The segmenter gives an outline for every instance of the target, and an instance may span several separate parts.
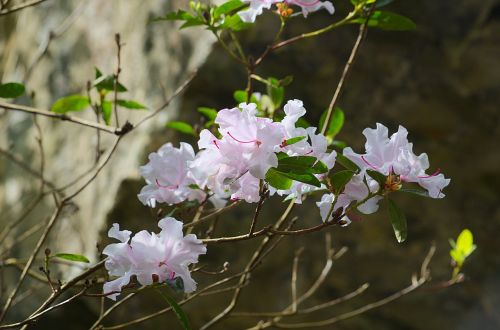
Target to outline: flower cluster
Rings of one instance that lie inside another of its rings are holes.
[[[365,154],[357,154],[350,148],[343,149],[343,156],[357,171],[348,171],[348,178],[340,188],[332,183],[333,177],[327,178],[328,173],[334,167],[337,155],[335,151],[328,150],[327,138],[322,134],[317,134],[315,127],[298,127],[297,123],[306,112],[301,100],[290,100],[284,107],[285,118],[279,121],[259,116],[258,105],[242,103],[238,107],[220,110],[214,120],[217,130],[204,129],[200,133],[198,144],[200,150],[196,155],[190,144],[182,143],[178,149],[167,143],[149,157],[149,163],[139,169],[147,183],[138,196],[143,203],[154,208],[156,202],[174,204],[195,200],[202,202],[209,198],[216,207],[222,207],[228,198],[253,203],[261,200],[264,184],[270,195],[276,194],[302,202],[302,196],[315,190],[329,190],[317,204],[324,222],[336,220],[342,226],[349,225],[352,208],[366,214],[376,212],[379,207],[378,202],[387,194],[401,189],[404,183],[416,183],[426,190],[430,198],[444,198],[442,191],[451,181],[438,171],[432,174],[425,174],[430,165],[426,154],[414,155],[412,144],[407,141],[408,131],[402,126],[389,138],[387,128],[379,123],[375,129],[366,128],[363,132],[366,138]],[[130,281],[131,276],[135,276],[141,285],[149,285],[155,282],[169,282],[181,278],[186,292],[195,291],[196,284],[191,277],[188,267],[191,263],[196,263],[200,254],[206,253],[206,248],[193,234],[183,237],[182,223],[172,218],[165,218],[158,223],[162,231],[158,234],[141,231],[130,239],[131,231],[120,231],[117,223],[109,230],[109,236],[118,239],[120,243],[111,244],[102,251],[107,255],[106,267],[110,275],[118,278],[104,285],[104,290],[112,300]],[[273,187],[268,175],[272,168],[282,174],[289,185],[276,184],[280,189]],[[305,172],[314,181],[308,181],[292,169],[310,166],[314,169],[319,163],[322,170]],[[292,172],[279,172],[281,165],[286,164]],[[281,163],[285,159],[291,163]]]
[[[363,132],[366,138],[365,154],[357,154],[350,147],[343,149],[343,155],[357,165],[360,170],[358,174],[354,175],[341,194],[336,197],[332,194],[324,195],[318,204],[323,221],[330,221],[334,212],[341,208],[345,211],[351,203],[357,202],[357,208],[360,212],[368,214],[378,211],[378,201],[383,198],[380,195],[401,189],[403,183],[416,183],[426,190],[430,198],[444,198],[442,190],[450,183],[450,179],[446,179],[438,170],[432,174],[425,174],[429,166],[428,156],[424,153],[418,156],[413,153],[413,145],[407,141],[408,131],[400,125],[397,132],[388,138],[388,128],[378,122],[375,129],[367,128]],[[383,187],[369,175],[368,171],[375,171],[387,177]],[[346,223],[351,222],[345,216]],[[333,211],[331,209],[335,200]],[[327,218],[330,213],[330,218]]]
[[[160,234],[150,233],[144,230],[137,233],[131,238],[131,231],[125,230],[120,230],[119,225],[115,223],[108,233],[109,237],[117,239],[120,243],[110,244],[103,250],[103,254],[107,255],[105,266],[108,271],[109,275],[117,278],[104,284],[103,291],[110,299],[115,300],[122,288],[130,283],[131,277],[135,276],[138,283],[144,286],[156,283],[162,283],[182,279],[185,292],[193,292],[196,288],[196,282],[192,279],[188,266],[193,263],[197,263],[199,255],[206,253],[206,248],[194,234],[183,236],[183,224],[175,219],[168,217],[159,221],[158,225],[161,229]]]
[[[331,14],[335,13],[333,5],[330,1],[310,0],[243,0],[244,3],[249,3],[249,8],[238,13],[242,20],[243,21],[248,23],[255,22],[256,17],[262,13],[264,9],[270,9],[274,4],[278,7],[280,12],[288,15],[293,12],[289,6],[299,6],[305,18],[310,13],[323,9],[327,10]]]
[[[149,158],[150,162],[141,168],[141,173],[148,183],[139,194],[139,199],[145,204],[152,206],[157,202],[175,204],[187,200],[203,201],[207,193],[211,196],[211,201],[216,207],[222,205],[226,199],[241,200],[251,203],[259,201],[261,180],[264,180],[269,169],[278,165],[277,153],[283,153],[289,156],[298,156],[305,155],[312,156],[321,161],[330,169],[334,166],[336,152],[327,152],[327,141],[324,135],[316,133],[316,128],[312,127],[306,129],[296,127],[296,121],[306,113],[302,102],[298,100],[291,100],[284,107],[286,117],[280,122],[257,116],[257,105],[252,103],[248,104],[243,103],[238,107],[219,111],[215,121],[218,126],[217,136],[208,129],[201,131],[198,146],[200,150],[196,156],[189,145],[182,143],[179,149],[173,148],[171,144],[166,144],[156,153],[151,154]],[[271,193],[296,197],[317,188],[297,181],[289,190],[276,190],[271,188]],[[295,138],[300,140],[290,145],[286,142]]]

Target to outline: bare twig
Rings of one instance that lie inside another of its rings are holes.
[[[47,0],[34,0],[32,1],[26,2],[10,8],[5,9],[0,11],[0,16],[1,16],[13,13],[29,7],[35,6]]]
[[[114,76],[114,110],[116,125],[118,127],[120,126],[119,122],[118,107],[117,102],[118,104],[118,92],[119,80],[119,76],[121,72],[121,49],[122,45],[120,35],[119,33],[115,34],[115,41],[117,48],[117,67],[116,72]]]
[[[76,117],[65,114],[57,113],[45,110],[34,108],[28,106],[13,104],[2,101],[0,101],[0,108],[3,108],[7,110],[14,110],[43,116],[57,119],[70,122],[81,125],[93,128],[98,129],[105,132],[117,135],[121,135],[125,134],[130,131],[133,127],[130,123],[126,123],[122,128],[116,128],[101,124],[89,121]]]
[[[414,291],[422,286],[430,279],[428,265],[435,251],[435,247],[432,245],[422,264],[420,277],[413,281],[411,285],[387,297],[354,310],[326,320],[313,322],[301,323],[274,323],[273,326],[280,328],[303,328],[310,329],[308,328],[328,326],[338,322],[364,313],[368,311],[387,304],[397,299]]]
[[[358,54],[362,42],[365,38],[368,30],[368,21],[375,7],[376,2],[374,2],[368,14],[365,22],[360,26],[358,35],[355,43],[352,49],[348,60],[345,66],[341,77],[331,101],[329,105],[328,109],[323,125],[321,129],[321,134],[325,134],[329,126],[329,123],[335,106],[337,102],[345,82],[349,74],[354,61]]]

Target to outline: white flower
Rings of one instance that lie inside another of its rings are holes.
[[[239,12],[238,14],[243,22],[250,23],[255,22],[256,17],[262,14],[264,9],[270,9],[273,4],[283,3],[288,6],[296,6],[300,7],[303,15],[305,18],[310,13],[323,9],[327,10],[330,14],[334,14],[334,9],[333,5],[330,1],[310,0],[243,0],[244,3],[249,3],[249,7],[245,10]]]
[[[180,203],[186,200],[194,200],[203,201],[206,197],[203,191],[194,187],[196,183],[193,177],[192,173],[190,173],[188,163],[194,160],[195,155],[191,145],[181,142],[179,148],[174,148],[171,143],[164,144],[156,153],[149,154],[149,163],[140,167],[140,172],[147,182],[147,186],[143,187],[138,196],[140,201],[153,207],[155,206],[156,202],[172,204]]]
[[[156,281],[160,283],[173,280],[180,277],[184,285],[184,291],[188,293],[196,290],[196,283],[192,278],[188,267],[192,264],[198,262],[199,254],[206,254],[206,246],[193,234],[183,236],[183,223],[173,218],[167,217],[159,221],[158,225],[161,229],[159,234],[142,231],[133,236],[130,241],[131,231],[120,231],[117,223],[108,231],[108,236],[117,239],[121,242],[108,245],[102,252],[109,257],[104,264],[110,276],[118,278],[104,284],[102,291],[106,294],[116,291],[120,292],[123,286],[129,284],[131,276],[135,275],[139,283],[144,286],[149,285]],[[115,300],[119,293],[108,294],[109,299]]]
[[[270,9],[273,3],[283,2],[280,0],[243,0],[244,3],[249,3],[248,9],[238,12],[238,14],[243,22],[249,23],[253,23],[258,15],[262,14],[263,9]]]
[[[296,123],[301,117],[305,115],[306,110],[303,106],[303,102],[299,100],[290,100],[284,107],[285,116],[281,122],[285,134],[284,141],[294,138],[301,137],[305,137],[300,141],[288,146],[283,142],[275,151],[285,152],[289,156],[310,156],[314,157],[323,162],[329,170],[334,166],[336,157],[336,151],[327,152],[328,143],[326,137],[322,134],[316,134],[316,127],[308,127],[307,129],[300,127],[296,127]],[[271,195],[275,193],[281,196],[288,195],[288,198],[296,198],[295,203],[302,204],[302,195],[313,191],[327,188],[323,185],[319,187],[295,181],[290,189],[286,190],[276,190],[272,188],[270,190]],[[316,177],[321,181],[323,174],[317,174]]]
[[[366,152],[363,154],[357,154],[350,148],[344,148],[344,155],[358,165],[361,169],[363,173],[367,170],[374,170],[387,176],[392,173],[396,174],[402,182],[413,182],[418,184],[428,191],[430,197],[435,198],[442,198],[445,196],[441,191],[450,183],[450,179],[446,179],[443,174],[439,174],[439,170],[434,173],[429,175],[425,173],[429,166],[428,156],[424,153],[418,156],[414,155],[412,143],[409,143],[407,139],[408,132],[404,127],[400,126],[397,132],[393,134],[389,139],[388,134],[388,129],[383,125],[378,123],[375,129],[366,128],[363,132],[367,140],[365,146]]]
[[[319,202],[316,202],[316,204],[320,210],[320,214],[323,221],[324,222],[328,222],[333,220],[333,215],[336,210],[339,209],[340,206],[337,202],[333,211],[331,210],[332,206],[333,203],[335,199],[335,195],[333,194],[324,194]],[[341,219],[342,221],[342,225],[340,226],[347,226],[351,223],[350,219],[346,216],[345,216]],[[330,216],[327,220],[328,214],[330,214]]]

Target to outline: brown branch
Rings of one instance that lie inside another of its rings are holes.
[[[12,7],[5,10],[1,10],[0,12],[0,16],[1,16],[13,13],[29,7],[35,6],[41,3],[47,1],[45,0],[34,0],[32,1],[23,3],[17,6]]]
[[[244,274],[239,278],[239,284],[244,284],[247,278],[250,273],[261,261],[261,257],[265,250],[268,245],[273,241],[271,241],[272,235],[264,238],[246,266]],[[217,315],[208,322],[201,327],[200,330],[205,330],[211,327],[229,315],[235,307],[240,296],[242,289],[243,288],[239,287],[235,289],[231,300],[227,307]],[[292,199],[288,206],[274,226],[274,228],[279,229],[283,225],[293,208],[295,204],[295,199]]]
[[[280,328],[305,328],[307,329],[317,327],[329,326],[340,321],[362,314],[368,311],[387,304],[404,296],[416,290],[429,281],[430,278],[428,266],[431,259],[435,251],[435,246],[431,246],[427,255],[422,264],[420,277],[413,281],[411,285],[387,297],[354,310],[329,319],[314,322],[298,323],[274,323],[273,326]]]
[[[117,67],[116,72],[114,76],[114,108],[113,108],[115,116],[116,126],[120,126],[119,122],[118,107],[117,109],[118,96],[119,76],[121,72],[121,50],[122,46],[119,33],[118,33],[116,34],[115,35],[115,41],[117,48]]]
[[[97,129],[101,131],[119,136],[127,134],[155,116],[171,103],[174,98],[184,91],[194,78],[196,75],[197,71],[194,71],[183,83],[181,86],[177,88],[169,99],[152,113],[142,119],[134,125],[127,121],[122,127],[112,127],[65,114],[57,113],[45,110],[22,105],[8,103],[6,102],[0,101],[0,108],[11,110],[24,112],[43,116],[69,122],[91,128]]]
[[[348,60],[345,66],[341,77],[328,108],[328,110],[321,130],[321,134],[325,134],[328,128],[331,117],[335,106],[337,102],[345,82],[350,72],[352,66],[359,52],[360,47],[362,42],[365,38],[368,30],[368,21],[375,7],[376,3],[375,1],[370,9],[365,22],[360,26],[358,35]]]
[[[53,214],[46,227],[42,235],[39,239],[37,243],[33,252],[27,262],[15,287],[9,295],[0,315],[0,323],[5,317],[7,312],[11,305],[13,300],[20,288],[25,279],[32,264],[45,241],[50,231],[55,223],[61,212],[63,208],[66,204],[62,202],[56,209]]]
[[[65,114],[57,113],[45,110],[34,108],[27,106],[15,104],[8,103],[0,100],[0,108],[3,108],[7,110],[14,110],[43,116],[57,119],[70,122],[84,126],[93,128],[98,129],[105,132],[117,135],[122,135],[128,133],[133,127],[130,123],[126,123],[122,128],[116,128],[101,124],[89,121],[76,117]]]
[[[227,211],[232,208],[241,203],[241,201],[236,201],[234,202],[207,215],[203,217],[202,217],[195,222],[191,222],[183,225],[184,228],[187,228],[192,227],[205,222],[210,219]]]

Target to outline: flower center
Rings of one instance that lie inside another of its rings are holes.
[[[286,18],[290,17],[293,13],[293,9],[289,8],[287,4],[288,3],[277,3],[276,5],[278,14],[284,18]]]
[[[395,174],[391,171],[391,172],[387,177],[386,181],[384,185],[384,190],[387,192],[394,192],[400,190],[402,186],[402,182],[400,176],[399,176]]]

